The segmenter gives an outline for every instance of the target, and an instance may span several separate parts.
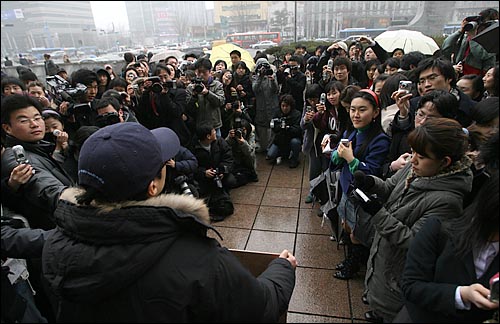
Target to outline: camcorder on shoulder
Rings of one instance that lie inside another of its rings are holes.
[[[66,101],[73,104],[76,99],[84,95],[87,91],[87,87],[83,84],[79,83],[74,87],[66,80],[58,75],[48,76],[46,78],[47,89],[57,105],[61,104],[62,102]]]

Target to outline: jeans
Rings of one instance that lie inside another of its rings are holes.
[[[280,156],[286,158],[290,157],[289,156],[291,150],[291,155],[290,160],[293,161],[298,161],[300,150],[301,152],[301,139],[297,138],[292,138],[287,146],[279,147],[275,144],[274,143],[269,147],[267,155],[269,158],[274,159]]]

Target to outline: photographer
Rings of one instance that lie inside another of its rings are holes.
[[[176,82],[173,78],[175,74],[174,68],[170,65],[157,65],[154,73],[155,77],[152,77],[145,81],[145,89],[139,103],[137,114],[137,118],[141,124],[150,129],[161,127],[167,127],[173,130],[179,138],[181,145],[185,146],[189,144],[192,136],[186,124],[187,118],[185,113],[186,107],[186,89],[177,88]]]
[[[120,108],[120,104],[117,99],[111,97],[107,97],[98,101],[96,105],[97,116],[95,125],[101,128],[114,124],[119,123],[124,123],[123,115]]]
[[[251,123],[251,119],[247,112],[247,109],[244,105],[240,98],[236,89],[232,87],[229,87],[230,93],[228,97],[225,93],[226,99],[226,103],[221,110],[221,117],[223,125],[220,130],[221,132],[221,137],[226,138],[228,135],[230,130],[234,128],[234,124],[236,119],[244,119]],[[225,90],[229,88],[225,86]]]
[[[288,64],[281,65],[277,72],[277,76],[278,82],[281,86],[280,95],[289,94],[294,98],[295,104],[295,109],[301,113],[303,109],[304,105],[304,92],[306,85],[306,77],[304,73],[300,71],[301,65],[304,59],[300,56],[293,55],[290,59]]]
[[[207,123],[216,129],[217,136],[220,137],[221,135],[220,129],[222,125],[221,112],[220,108],[225,102],[224,92],[222,83],[214,79],[211,75],[212,64],[209,59],[201,58],[195,63],[196,73],[197,77],[191,80],[191,84],[186,88],[187,94],[186,100],[187,104],[187,115],[195,121],[195,125],[191,126],[196,129],[200,125]]]
[[[127,105],[130,103],[130,96],[125,92],[120,92],[116,90],[112,89],[109,89],[103,94],[102,99],[106,98],[110,98],[110,97],[115,99],[119,102],[120,106],[118,113],[121,115],[124,122],[138,122],[134,114]]]
[[[301,114],[295,107],[295,103],[294,98],[290,95],[283,95],[280,100],[280,110],[269,123],[273,133],[272,143],[268,150],[266,158],[279,165],[282,158],[289,159],[289,168],[296,168],[299,164],[299,154],[301,149],[302,139],[302,130],[300,126]]]
[[[461,23],[461,29],[445,39],[441,49],[443,57],[453,62],[455,69],[458,73],[459,77],[463,75],[471,74],[475,74],[483,76],[488,70],[495,65],[496,57],[494,53],[488,53],[479,43],[470,40],[478,34],[478,30],[490,25],[492,21],[487,19],[488,10],[484,10],[477,16],[470,16],[463,19]],[[497,18],[498,20],[498,11]]]
[[[231,148],[225,140],[217,137],[215,129],[209,124],[205,123],[197,127],[196,132],[196,139],[193,144],[191,150],[198,161],[198,168],[195,174],[195,179],[199,185],[199,189],[200,197],[206,197],[212,220],[222,220],[234,212],[234,208],[230,199],[229,190],[236,187],[237,182],[234,176],[231,172],[234,161]]]
[[[70,136],[70,138],[79,127],[84,126],[95,125],[95,119],[97,115],[94,107],[95,103],[94,99],[96,98],[98,90],[98,78],[96,73],[87,69],[80,69],[72,73],[71,79],[72,81],[70,87],[65,85],[65,87],[61,94],[67,94],[63,96],[53,93],[54,89],[52,86],[51,94],[55,97],[60,97],[57,101],[62,101],[59,106],[59,112],[65,119],[65,123],[66,129]]]
[[[256,169],[255,142],[255,135],[253,131],[252,126],[248,121],[244,119],[236,118],[234,124],[233,129],[230,130],[226,140],[231,148],[234,161],[232,168],[232,172],[236,179],[236,183],[235,187],[239,187],[248,183],[249,182],[257,182],[258,180]]]
[[[256,75],[253,76],[252,87],[256,99],[255,106],[255,111],[254,122],[259,143],[259,151],[266,152],[270,144],[271,136],[270,121],[279,112],[279,102],[278,97],[279,89],[277,79],[267,59],[265,58],[259,58],[256,63]]]

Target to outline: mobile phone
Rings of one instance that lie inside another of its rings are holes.
[[[16,161],[19,164],[17,165],[24,164],[29,164],[29,161],[27,157],[24,149],[22,145],[16,145],[12,147],[12,148]]]
[[[320,97],[320,102],[318,102],[322,105],[325,105],[326,101],[326,93],[322,93]]]
[[[407,81],[403,80],[399,82],[398,92],[405,92],[406,94],[411,93],[412,85],[412,81]]]
[[[349,139],[341,139],[340,141],[344,146],[348,147],[349,145]]]
[[[306,106],[306,112],[313,112],[313,110],[312,106],[308,106],[310,105]]]
[[[490,280],[490,293],[488,297],[488,298],[491,302],[498,303],[499,301],[499,273],[496,273]]]

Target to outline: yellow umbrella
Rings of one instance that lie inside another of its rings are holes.
[[[248,69],[252,70],[255,64],[253,58],[247,50],[240,48],[240,47],[230,43],[223,44],[213,47],[210,56],[210,60],[214,65],[217,60],[221,59],[225,61],[229,69],[232,65],[231,61],[230,54],[233,50],[238,50],[241,54],[241,60],[245,62],[248,68]]]

